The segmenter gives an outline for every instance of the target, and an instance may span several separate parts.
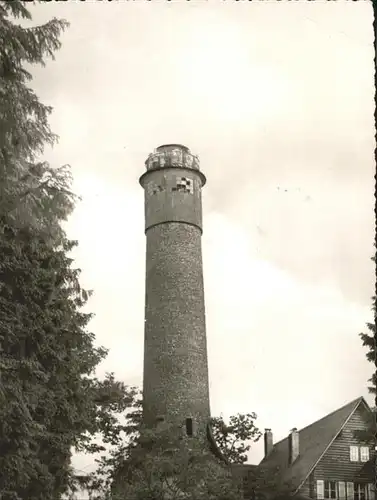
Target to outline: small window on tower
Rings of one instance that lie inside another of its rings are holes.
[[[187,436],[192,437],[193,435],[193,419],[191,418],[186,418],[186,432]]]
[[[193,194],[194,190],[193,185],[193,180],[185,177],[177,177],[176,180],[176,184],[173,188],[172,186],[172,191],[176,191],[188,193]]]

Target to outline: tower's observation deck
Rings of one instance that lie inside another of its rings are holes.
[[[204,174],[199,171],[199,160],[197,156],[193,155],[187,147],[175,144],[159,146],[148,158],[145,163],[147,170],[140,178],[140,182],[145,190],[145,229],[164,222],[184,222],[195,225],[202,230],[201,189],[206,181]]]
[[[185,146],[173,144],[158,147],[146,160],[146,171],[139,180],[145,192],[146,276],[145,330],[143,395],[145,420],[151,422],[163,419],[188,427],[188,431],[205,439],[207,426],[210,416],[206,335],[201,240],[202,228],[202,211],[201,190],[207,179],[199,170],[199,159]]]
[[[163,145],[159,147],[152,153],[148,157],[145,163],[147,170],[152,170],[157,168],[172,167],[182,167],[200,171],[198,156],[192,154],[189,149],[185,146],[177,144],[170,144],[168,145]]]

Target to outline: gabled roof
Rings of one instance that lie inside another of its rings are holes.
[[[289,484],[291,491],[296,492],[302,485],[318,462],[348,421],[357,408],[361,405],[365,406],[367,412],[371,410],[363,397],[359,397],[342,407],[299,431],[299,442],[300,454],[293,464],[289,466],[289,448],[288,437],[275,444],[269,455],[262,460],[259,466],[260,470],[266,472],[268,477],[275,474],[279,485]]]

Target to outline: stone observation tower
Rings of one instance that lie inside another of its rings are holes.
[[[143,396],[145,424],[152,425],[163,420],[180,426],[185,435],[211,440],[209,423],[210,413],[203,277],[201,242],[202,228],[202,210],[201,191],[207,179],[199,170],[199,158],[193,155],[187,147],[176,144],[159,146],[146,160],[146,171],[139,179],[145,193],[146,273],[144,362]]]

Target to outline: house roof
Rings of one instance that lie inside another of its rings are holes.
[[[267,477],[272,477],[273,471],[276,475],[277,481],[280,486],[285,484],[290,486],[295,493],[299,489],[328,448],[355,411],[360,405],[364,405],[367,410],[371,411],[364,398],[360,397],[349,403],[299,431],[299,440],[300,454],[293,464],[289,466],[289,448],[288,437],[275,444],[269,455],[262,460],[259,466],[260,470],[266,472]]]

